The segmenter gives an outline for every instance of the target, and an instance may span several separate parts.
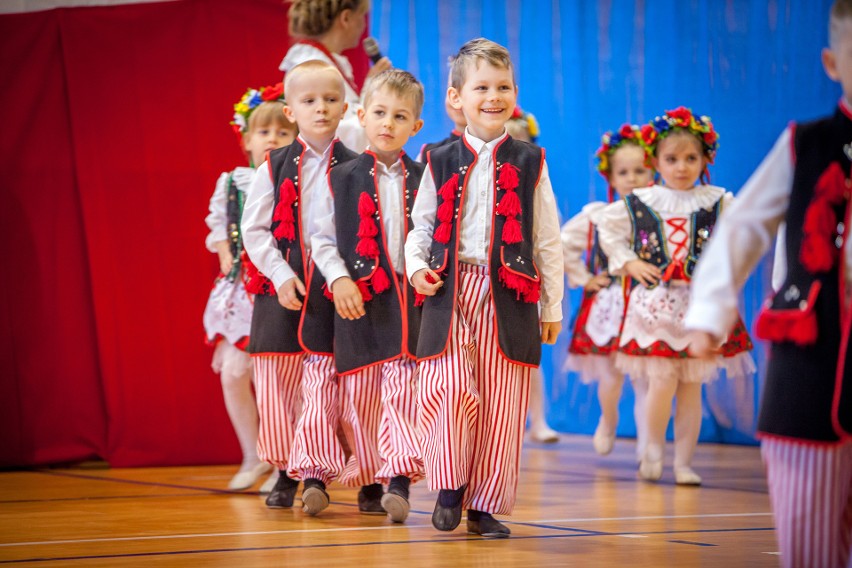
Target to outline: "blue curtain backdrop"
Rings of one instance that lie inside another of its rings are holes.
[[[681,105],[711,116],[722,138],[716,164],[711,171],[713,183],[737,192],[789,121],[809,120],[832,112],[841,90],[823,74],[819,53],[827,43],[828,0],[635,0],[564,1],[550,0],[488,2],[481,0],[373,0],[371,31],[394,64],[415,74],[426,86],[425,129],[410,142],[409,153],[415,154],[422,143],[443,139],[453,127],[444,110],[448,58],[467,40],[483,35],[509,48],[516,67],[520,106],[537,116],[542,130],[538,143],[547,149],[549,167],[563,220],[577,213],[587,201],[605,199],[605,183],[595,172],[593,156],[602,132],[626,122],[645,123],[664,110]],[[765,350],[759,344],[755,352],[760,374],[749,385],[720,381],[706,388],[701,440],[753,443],[758,395],[765,366]],[[574,375],[561,370],[570,329],[564,333],[556,347],[545,351],[543,363],[550,424],[563,432],[592,433],[600,416],[594,388],[581,384]],[[743,316],[750,329],[769,282],[770,264],[765,261],[748,283],[741,298]],[[625,387],[618,435],[635,436],[632,389]],[[565,328],[580,300],[577,290],[565,297]]]

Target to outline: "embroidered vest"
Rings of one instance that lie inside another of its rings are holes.
[[[641,201],[637,196],[630,194],[624,198],[633,226],[632,248],[639,258],[658,267],[664,272],[672,262],[668,250],[667,241],[662,221],[654,210]],[[691,226],[690,243],[690,248],[684,264],[684,273],[688,279],[691,279],[696,264],[706,242],[712,232],[721,209],[722,197],[709,209],[700,209],[690,215]]]
[[[599,238],[599,233],[596,227],[590,223],[591,241],[591,245],[588,250],[586,258],[586,266],[590,273],[595,275],[608,272],[608,258],[600,245]]]
[[[541,276],[533,261],[533,214],[534,192],[544,164],[544,151],[537,146],[507,137],[493,150],[495,163],[493,196],[494,212],[492,219],[489,259],[492,298],[495,307],[499,349],[508,360],[524,365],[536,366],[540,363],[541,351],[538,305]],[[429,166],[438,191],[438,209],[428,265],[445,280],[436,294],[425,298],[417,358],[433,358],[442,355],[447,349],[451,322],[457,300],[458,280],[458,220],[467,188],[468,170],[476,166],[477,156],[463,137],[458,141],[432,150],[429,155]]]
[[[396,273],[405,274],[404,266],[392,266],[387,251],[388,235],[385,235],[384,214],[378,195],[378,179],[375,174],[376,156],[366,151],[359,158],[334,169],[329,175],[335,210],[336,237],[339,251],[352,278],[361,289],[366,315],[352,322],[335,315],[334,322],[335,337],[334,344],[335,365],[339,374],[346,374],[402,356],[414,358],[420,326],[420,308],[415,306],[414,290],[403,275],[401,279]],[[404,219],[395,220],[396,225],[403,231],[402,242],[411,228],[410,214],[425,166],[412,160],[403,153],[404,189],[399,198],[404,200]]]
[[[813,273],[806,269],[801,258],[806,215],[818,184],[825,183],[825,175],[840,166],[839,175],[848,179],[852,149],[852,121],[839,108],[834,116],[794,127],[795,170],[789,206],[786,215],[786,237],[787,273],[784,283],[760,315],[756,326],[758,336],[773,340],[757,429],[766,434],[826,442],[833,442],[852,435],[852,363],[848,347],[848,328],[845,337],[842,318],[843,276],[841,272],[842,238],[837,238],[836,260],[828,271]],[[845,187],[846,198],[833,209],[841,224],[846,217],[849,188]]]

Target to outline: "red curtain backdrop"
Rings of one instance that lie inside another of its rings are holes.
[[[219,173],[245,163],[228,124],[234,103],[248,86],[262,86],[282,80],[277,67],[291,41],[287,34],[286,7],[279,0],[184,0],[173,2],[55,10],[0,16],[0,108],[4,109],[3,134],[0,138],[0,180],[4,205],[0,210],[5,256],[0,323],[0,466],[20,466],[103,458],[114,466],[166,465],[237,462],[240,451],[225,411],[219,381],[209,368],[212,350],[204,344],[201,315],[217,269],[216,258],[204,248],[206,206]],[[361,51],[349,54],[360,81],[369,64]]]

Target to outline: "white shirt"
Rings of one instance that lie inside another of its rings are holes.
[[[348,108],[337,129],[337,135],[346,147],[358,153],[362,153],[367,147],[366,132],[360,124],[357,115],[357,110],[361,107],[359,94],[352,87],[349,83],[354,83],[354,73],[350,62],[347,57],[340,54],[332,53],[334,61],[328,58],[324,52],[311,45],[300,43],[296,43],[289,49],[278,68],[285,73],[294,67],[309,60],[321,60],[337,66],[344,76],[345,100],[348,104]]]
[[[249,257],[259,271],[272,281],[276,290],[288,280],[297,276],[282,256],[271,230],[274,202],[274,187],[269,175],[269,165],[264,161],[258,168],[252,180],[248,191],[241,223],[241,228],[244,247]],[[299,192],[299,204],[302,240],[306,254],[310,254],[311,236],[319,230],[318,204],[328,192],[326,173],[328,169],[333,143],[329,145],[322,154],[315,152],[299,135],[299,139],[306,147],[300,163]]]
[[[217,242],[230,241],[227,230],[228,221],[227,214],[228,188],[227,183],[231,172],[224,172],[219,177],[209,204],[209,212],[204,221],[210,230],[205,240],[206,248],[211,252],[218,252],[215,246]],[[248,167],[238,167],[232,172],[234,183],[239,191],[246,192],[249,186],[255,170]]]
[[[690,299],[690,306],[685,322],[687,328],[706,331],[717,337],[723,337],[735,323],[738,293],[748,276],[771,245],[787,211],[792,190],[794,167],[792,159],[791,132],[788,127],[781,135],[772,149],[738,194],[737,201],[726,213],[721,222],[717,224],[711,241],[703,253],[696,271]],[[849,287],[852,274],[848,267],[852,266],[852,239],[846,239],[843,252],[847,269],[844,276]],[[776,260],[772,282],[782,282],[786,271],[786,263],[783,257]],[[785,245],[780,242],[781,251]]]
[[[488,265],[494,203],[494,149],[508,135],[504,132],[502,136],[487,143],[473,136],[466,129],[464,137],[477,154],[477,162],[468,172],[464,203],[457,224],[459,239],[457,261],[470,264]],[[533,256],[541,276],[541,320],[547,322],[562,321],[561,303],[563,295],[562,260],[562,251],[557,207],[545,162],[534,195],[533,228]],[[406,270],[409,281],[415,272],[428,267],[427,261],[429,257],[437,210],[437,191],[431,171],[428,166],[422,178],[412,213],[413,229],[408,235],[405,245]]]
[[[404,171],[401,159],[388,168],[383,162],[376,160],[375,174],[378,179],[379,192],[378,196],[384,232],[387,240],[387,248],[389,259],[396,273],[400,274],[404,273],[404,232],[405,228]],[[317,214],[320,215],[319,230],[310,238],[317,266],[330,286],[340,277],[349,276],[345,263],[338,253],[333,198],[329,190],[317,206]],[[353,211],[349,213],[356,216],[358,211]]]
[[[581,211],[562,226],[561,235],[564,269],[568,279],[569,286],[573,288],[585,286],[593,276],[583,258],[589,247],[590,232],[594,223],[594,214],[604,208],[608,204],[601,202],[592,202],[583,207]]]

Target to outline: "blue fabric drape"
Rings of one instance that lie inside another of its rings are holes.
[[[483,36],[507,46],[513,56],[521,106],[538,117],[542,132],[538,142],[547,149],[548,163],[563,219],[576,214],[587,201],[605,199],[605,183],[595,172],[593,155],[603,131],[616,128],[623,122],[645,123],[663,111],[681,105],[711,116],[721,136],[719,155],[711,171],[713,183],[737,192],[790,120],[806,121],[831,112],[841,93],[839,87],[827,78],[820,62],[820,50],[827,45],[827,21],[831,0],[730,0],[714,2],[694,0],[600,0],[596,2],[550,0],[489,2],[481,0],[372,0],[371,31],[395,65],[413,72],[426,86],[425,129],[410,142],[409,153],[416,154],[421,144],[443,139],[453,126],[443,111],[449,58],[468,39]],[[701,440],[753,443],[759,387],[766,353],[760,344],[755,352],[760,375],[747,385],[721,381],[706,388]],[[566,329],[556,348],[546,350],[543,362],[550,424],[562,431],[592,433],[600,414],[594,390],[560,369],[570,329]],[[770,263],[764,262],[747,284],[741,298],[743,316],[749,329],[768,287]],[[632,390],[626,385],[618,435],[634,435]],[[571,308],[579,306],[579,294],[576,290],[567,295],[564,326],[569,327]]]

